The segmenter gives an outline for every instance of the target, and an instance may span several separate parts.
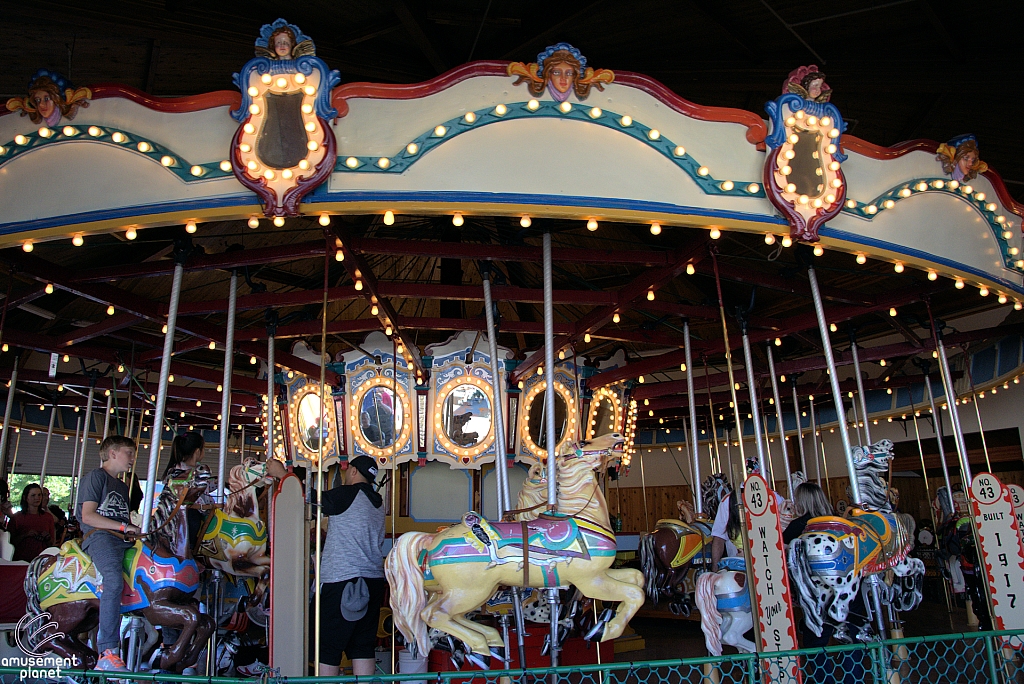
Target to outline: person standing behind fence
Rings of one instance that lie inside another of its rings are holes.
[[[11,542],[15,549],[13,561],[30,561],[46,549],[56,544],[55,521],[50,512],[43,507],[43,488],[38,484],[34,483],[26,486],[22,493],[20,505],[21,510],[12,516],[8,529],[11,535]]]

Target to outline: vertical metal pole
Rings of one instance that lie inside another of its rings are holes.
[[[106,407],[104,414],[104,421],[101,442],[109,436],[109,429],[113,400],[113,391],[107,398]]]
[[[165,335],[161,363],[156,405],[154,411],[154,433],[151,440],[142,518],[142,532],[147,533],[150,528],[155,484],[157,477],[157,467],[159,458],[162,429],[166,408],[167,386],[174,343],[174,339],[183,271],[183,266],[179,261],[174,268],[167,320],[167,331]],[[140,425],[142,420],[140,414]]]
[[[973,478],[968,453],[959,418],[958,408],[956,404],[956,395],[952,380],[941,332],[936,330],[936,336],[940,369],[943,382],[955,440],[964,476],[965,488],[970,486]]]
[[[963,349],[965,360],[965,368],[970,386],[972,398],[971,400],[974,405],[979,426],[979,433],[981,438],[984,455],[988,472],[992,473],[992,468],[983,425],[978,398],[973,381],[973,377],[970,369],[971,361],[967,353],[966,347]]]
[[[784,466],[788,496],[791,501],[793,497],[790,462],[786,442],[783,414],[778,385],[778,379],[776,373],[772,349],[770,342],[767,346],[767,355],[773,395],[776,411],[778,433]],[[797,433],[799,434],[799,414],[797,410]]]
[[[725,311],[718,269],[716,253],[712,250],[711,254],[714,269],[720,316],[729,384],[735,420],[739,433],[739,439],[738,443],[740,454],[743,478],[745,480],[747,476],[746,463],[743,442],[743,429],[740,414],[733,369],[731,349],[727,328]],[[732,466],[730,461],[730,471]]]
[[[751,403],[751,412],[753,427],[753,436],[761,474],[767,476],[768,472],[765,456],[765,446],[762,439],[761,428],[761,419],[760,408],[754,378],[751,350],[745,323],[742,327],[742,340],[747,379],[748,391]],[[741,441],[742,439],[742,428],[741,430]],[[774,481],[771,486],[774,488]]]
[[[79,482],[83,472],[85,455],[86,455],[93,409],[95,396],[95,387],[91,386],[87,400],[86,411],[84,418],[84,423],[82,427],[80,452],[79,457],[79,466],[77,475]]]
[[[814,454],[814,462],[816,469],[816,478],[819,488],[821,484],[821,472],[819,458],[818,431],[814,406],[814,398],[812,394],[809,399],[810,413],[810,422],[812,443]],[[809,473],[804,474],[809,478]]]
[[[545,381],[546,386],[545,397],[548,464],[547,471],[547,505],[549,510],[557,510],[557,481],[555,415],[553,307],[551,236],[549,231],[543,234],[543,269]],[[557,588],[549,588],[548,593],[550,608],[550,651],[551,667],[557,667],[559,660],[558,626],[559,614],[559,596]],[[557,677],[553,674],[552,681]]]
[[[857,406],[858,400],[853,396],[853,392],[848,393],[851,399],[851,407],[853,415],[853,425],[855,438],[862,441],[863,445],[867,446],[866,439],[864,441],[861,433],[860,422],[858,416]]]
[[[231,397],[232,389],[237,292],[238,271],[233,271],[229,283],[228,304],[223,369],[221,409],[221,426],[219,438],[218,479],[218,496],[223,500],[225,489],[226,464],[231,413]]]
[[[484,304],[486,320],[494,402],[492,413],[495,438],[495,468],[497,491],[497,509],[499,520],[511,507],[507,467],[505,432],[503,419],[502,386],[499,361],[497,357],[497,335],[494,321],[490,274],[489,270],[484,273],[483,279]]]
[[[649,522],[649,510],[647,497],[645,473],[643,459],[643,449],[640,449],[636,452],[639,458],[639,462],[641,474],[641,484],[645,518],[645,530],[651,530]]]
[[[796,422],[797,436],[797,441],[799,449],[801,468],[805,478],[809,477],[807,467],[804,440],[799,404],[796,382],[794,381],[792,386],[792,390],[794,405],[794,414]],[[790,481],[790,487],[792,487],[792,481]]]
[[[76,422],[76,431],[73,451],[72,474],[71,491],[72,505],[71,510],[74,511],[77,505],[77,483],[81,478],[80,473],[82,469],[81,461],[79,459],[79,438],[82,425],[82,420],[80,416]]]
[[[865,440],[865,447],[871,444],[870,426],[869,416],[866,404],[866,397],[860,368],[858,348],[854,338],[851,334],[851,350],[859,398],[864,425],[863,429]]]
[[[275,351],[275,337],[274,333],[268,333],[267,365],[267,441],[266,446],[267,452],[266,457],[267,461],[275,456],[274,447],[275,433],[274,414],[276,407],[276,397],[275,378],[276,374]],[[344,430],[346,426],[339,426],[338,430]]]
[[[13,368],[9,385],[4,413],[2,430],[0,428],[0,457],[3,463],[3,472],[0,472],[0,477],[7,477],[7,453],[9,441],[10,423],[17,382],[18,371],[20,363],[20,353],[15,355]],[[13,465],[11,471],[13,474]]]
[[[693,487],[693,496],[697,515],[703,514],[703,503],[700,494],[701,479],[700,475],[698,433],[696,413],[696,403],[693,378],[693,370],[689,321],[684,319],[684,344],[686,367],[687,390],[690,428],[689,446],[692,453],[692,460],[694,476]],[[711,442],[714,442],[715,438],[713,434]],[[714,407],[709,407],[712,411]]]
[[[323,501],[323,454],[324,438],[322,433],[324,422],[324,406],[326,402],[326,374],[327,352],[326,348],[329,264],[328,256],[331,252],[329,244],[325,254],[321,321],[322,321],[320,356],[320,421],[318,426],[319,434],[317,454],[316,489],[318,503]],[[323,520],[319,506],[315,511],[316,518],[314,544],[315,551],[314,588],[314,670],[318,673],[321,651],[322,591],[321,579]],[[393,406],[391,422],[392,447],[397,438],[395,417],[397,413],[399,399],[396,391],[392,388],[392,402]],[[392,377],[393,383],[397,383],[397,352],[393,340],[392,355],[393,372]],[[398,473],[394,463],[394,450],[391,457],[392,473],[392,492],[394,492],[394,482]],[[393,533],[397,511],[392,503],[391,516]],[[394,664],[395,650],[392,646],[392,656]],[[390,322],[397,328],[397,321]]]
[[[51,405],[51,410],[48,427],[40,474],[40,486],[45,486],[45,480],[49,454],[52,440],[52,436],[57,407],[56,399]]]
[[[860,486],[857,480],[855,467],[853,463],[852,448],[845,418],[845,414],[828,326],[824,313],[816,275],[813,266],[807,270],[819,329],[823,345],[833,397],[838,415],[843,417],[839,422],[840,435],[849,474],[853,504],[859,504],[861,500]]]
[[[941,415],[936,406],[934,395],[931,385],[931,379],[927,371],[924,376],[924,380],[928,395],[933,421],[933,425],[937,440],[940,462],[947,494],[949,506],[952,512],[955,508],[943,441],[943,433],[941,421]]]
[[[715,469],[713,461],[717,460],[717,469],[720,475],[723,471],[721,455],[717,438],[717,428],[714,417],[713,397],[708,379],[709,375],[709,370],[706,356],[702,356],[703,363],[705,370],[705,381],[709,404],[710,427],[711,431],[710,439],[710,443],[713,447],[712,471]],[[723,433],[726,431],[723,425]],[[731,471],[728,476],[731,478]]]

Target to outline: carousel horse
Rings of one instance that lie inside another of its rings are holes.
[[[189,480],[164,487],[154,507],[151,530],[126,551],[124,561],[124,582],[121,600],[123,613],[140,612],[151,624],[181,630],[177,642],[162,651],[160,668],[194,666],[214,627],[213,621],[200,611],[193,597],[200,584],[199,570],[188,546],[185,507],[206,491],[211,476],[207,467],[201,466],[194,470]],[[76,540],[63,543],[58,555],[41,555],[29,564],[24,583],[29,615],[49,615],[50,623],[36,635],[61,657],[76,658],[88,669],[95,665],[98,655],[79,640],[79,636],[97,625],[103,577]]]
[[[236,576],[262,578],[269,572],[270,559],[267,553],[267,527],[261,517],[255,489],[265,478],[265,466],[254,458],[246,458],[241,464],[230,469],[228,480],[229,491],[223,509],[215,509],[207,516],[202,533],[197,543],[196,554],[204,559],[207,564],[224,572]]]
[[[922,560],[907,557],[913,543],[912,534],[905,516],[893,512],[884,478],[892,454],[893,442],[884,439],[866,448],[854,447],[853,460],[863,503],[849,511],[848,518],[833,516],[811,518],[803,534],[790,545],[788,559],[792,582],[797,591],[807,627],[819,637],[826,620],[842,631],[847,620],[851,601],[857,596],[862,577],[891,570],[900,580],[884,593],[894,607],[898,606],[905,610],[915,609],[922,599],[924,568]]]
[[[613,616],[601,620],[590,635],[601,640],[618,637],[644,601],[642,573],[632,569],[610,569],[616,554],[616,541],[610,526],[607,505],[594,472],[605,465],[612,452],[622,452],[622,435],[612,433],[575,447],[560,460],[558,472],[558,514],[543,514],[538,520],[491,524],[472,511],[463,516],[462,522],[436,533],[409,532],[401,536],[386,559],[385,572],[392,590],[391,601],[396,625],[410,645],[422,655],[429,651],[428,627],[439,629],[465,642],[471,651],[487,655],[504,645],[500,633],[492,627],[469,620],[465,615],[487,601],[499,585],[546,588],[575,585],[584,595],[606,601],[620,602]]]
[[[670,599],[669,607],[673,614],[688,616],[691,609],[687,600],[689,595],[684,586],[687,574],[699,560],[701,567],[707,562],[705,548],[709,546],[711,527],[704,521],[697,521],[692,505],[684,501],[677,501],[677,507],[680,512],[680,519],[664,519],[657,521],[654,531],[641,536],[639,545],[641,568],[646,580],[646,592],[656,606],[661,596]]]
[[[701,625],[709,655],[722,656],[722,643],[734,646],[740,653],[754,653],[756,645],[743,636],[753,627],[750,595],[746,585],[745,561],[741,558],[725,558],[720,563],[721,571],[703,573],[697,580],[695,603],[701,615]]]

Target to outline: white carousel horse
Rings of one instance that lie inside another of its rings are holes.
[[[197,545],[197,554],[206,559],[206,563],[227,573],[236,576],[261,578],[269,572],[270,559],[267,553],[267,527],[261,517],[255,488],[265,477],[265,466],[254,458],[246,458],[241,464],[230,469],[228,480],[229,493],[222,509],[216,509],[207,517]]]
[[[411,532],[401,536],[386,560],[385,571],[392,590],[391,601],[396,626],[420,654],[429,651],[428,626],[439,629],[465,642],[473,652],[490,655],[489,647],[503,647],[501,635],[492,627],[469,620],[465,614],[483,605],[498,586],[558,587],[573,584],[589,598],[620,602],[613,617],[594,631],[601,641],[619,636],[644,600],[642,573],[632,569],[611,569],[616,549],[605,500],[593,471],[603,466],[612,452],[621,452],[622,435],[611,434],[574,448],[574,453],[562,458],[558,472],[558,515],[546,515],[541,519],[527,522],[489,523],[474,512],[466,513],[461,523],[434,534]]]
[[[788,559],[792,582],[797,591],[808,628],[819,636],[826,620],[840,629],[847,622],[850,604],[856,596],[863,576],[890,571],[902,579],[882,594],[894,606],[906,610],[915,608],[920,604],[925,570],[922,560],[907,557],[912,547],[912,530],[904,515],[893,513],[884,476],[892,456],[893,442],[883,439],[868,448],[854,447],[853,458],[862,498],[861,507],[850,510],[848,519],[834,516],[812,518],[801,536],[790,544]]]
[[[726,569],[716,572],[703,573],[696,581],[695,603],[701,615],[701,625],[709,655],[722,656],[722,643],[734,646],[740,653],[754,653],[756,645],[742,636],[753,627],[751,605],[743,559],[730,557],[719,564]]]

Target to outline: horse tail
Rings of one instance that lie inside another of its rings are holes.
[[[405,638],[407,643],[416,647],[419,655],[424,656],[430,651],[427,626],[421,615],[427,603],[424,578],[419,562],[420,553],[433,541],[434,534],[419,532],[408,532],[399,537],[385,561],[385,573],[391,589],[390,601],[395,625]]]
[[[792,586],[796,589],[796,593],[803,611],[806,626],[814,632],[816,636],[820,636],[824,619],[819,601],[814,600],[817,592],[812,580],[812,572],[807,555],[806,544],[802,538],[798,537],[790,543],[788,558],[788,566]]]
[[[722,618],[717,608],[717,599],[715,595],[715,586],[719,577],[718,573],[707,572],[700,575],[696,581],[695,602],[697,608],[701,614],[701,626],[705,636],[705,643],[710,656],[722,656],[721,633],[720,623]]]
[[[657,556],[654,541],[655,533],[650,533],[640,536],[640,542],[639,546],[641,567],[642,572],[645,578],[645,588],[647,596],[651,597],[654,605],[658,604],[659,593],[657,585],[658,573],[658,569],[656,565],[656,560]]]
[[[23,584],[23,589],[27,599],[26,604],[26,610],[29,615],[37,615],[42,612],[39,596],[38,587],[39,578],[44,568],[54,560],[54,556],[48,555],[40,555],[31,561],[28,566]]]

